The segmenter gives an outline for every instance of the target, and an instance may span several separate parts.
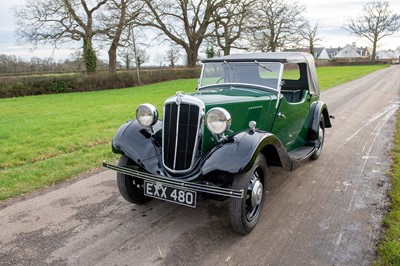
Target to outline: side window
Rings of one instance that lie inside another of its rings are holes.
[[[282,79],[285,80],[299,80],[300,78],[300,70],[298,64],[292,63],[285,63],[284,65],[284,69]]]
[[[303,98],[305,88],[306,90],[306,85],[304,85],[304,80],[301,75],[302,73],[302,65],[294,63],[284,63],[284,69],[282,79],[283,83],[282,84],[281,91],[287,101],[291,103],[295,103],[300,102]]]

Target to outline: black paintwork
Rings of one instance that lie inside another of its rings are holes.
[[[294,170],[304,160],[309,158],[305,153],[301,160],[295,160],[291,158],[278,138],[274,135],[270,133],[256,130],[254,131],[249,130],[237,134],[222,142],[208,153],[204,155],[199,164],[191,173],[179,176],[179,178],[187,180],[192,180],[211,173],[215,171],[224,172],[233,174],[247,172],[251,167],[255,159],[260,152],[264,154],[270,165],[278,165],[289,171]],[[124,154],[133,160],[136,164],[141,166],[147,171],[155,175],[170,177],[178,177],[167,172],[162,165],[161,154],[162,141],[161,136],[161,130],[162,122],[158,121],[153,128],[153,135],[137,123],[137,120],[131,120],[122,125],[114,136],[113,141],[112,148],[115,153],[120,153]],[[314,107],[314,114],[311,122],[309,135],[310,145],[315,145],[315,141],[317,137],[319,117],[321,113],[326,113],[327,119],[326,123],[327,127],[331,126],[326,106],[323,102],[317,102]]]

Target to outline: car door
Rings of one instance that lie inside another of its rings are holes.
[[[288,152],[304,145],[307,136],[308,124],[311,100],[311,96],[308,90],[307,66],[303,64],[289,64],[285,63],[284,68],[282,82],[280,89],[280,95],[279,104],[276,111],[275,120],[271,132],[277,136],[285,147]]]
[[[300,100],[296,102],[291,102],[287,100],[287,95],[282,95],[276,114],[275,122],[274,123],[271,132],[277,136],[285,147],[288,152],[304,145],[307,134],[308,115],[310,108],[310,96],[307,91],[302,90],[301,93]]]

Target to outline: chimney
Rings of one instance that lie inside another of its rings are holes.
[[[352,42],[353,49],[354,48],[356,48],[356,42]]]

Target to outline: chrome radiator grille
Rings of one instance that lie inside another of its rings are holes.
[[[166,102],[164,109],[163,142],[163,162],[165,167],[174,172],[183,172],[188,171],[192,168],[194,163],[198,145],[200,123],[200,106],[190,103],[179,103],[179,105],[175,102]]]

